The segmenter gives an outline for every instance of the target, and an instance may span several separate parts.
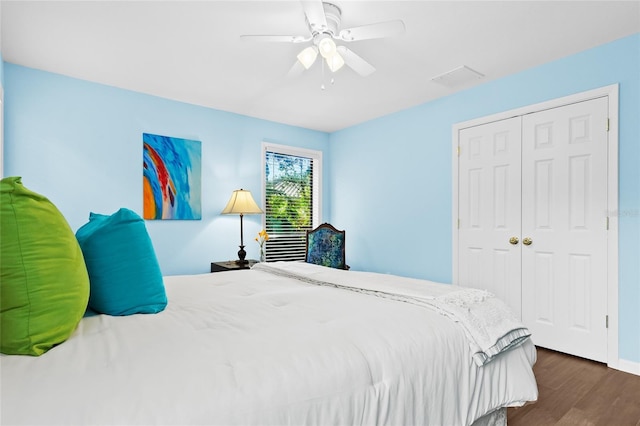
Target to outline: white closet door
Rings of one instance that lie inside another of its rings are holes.
[[[521,227],[520,193],[521,189],[521,118],[517,117],[461,130],[459,136],[459,211],[458,254],[459,258],[458,282],[464,286],[485,289],[502,298],[514,311],[520,318],[521,291],[520,243],[509,243],[512,236],[520,239]]]
[[[607,334],[606,325],[607,301],[607,239],[606,220],[607,196],[607,98],[600,98],[523,116],[522,167],[522,239],[529,238],[531,243],[522,247],[522,320],[533,333],[533,341],[537,345],[599,361],[607,361]]]

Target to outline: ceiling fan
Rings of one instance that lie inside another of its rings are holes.
[[[245,35],[239,36],[244,40],[271,42],[312,43],[297,55],[297,60],[289,72],[290,76],[298,74],[311,67],[319,54],[325,61],[327,66],[332,72],[336,72],[346,64],[357,73],[362,76],[368,76],[374,72],[375,68],[361,57],[343,45],[337,45],[336,42],[348,42],[387,37],[404,32],[405,26],[402,20],[394,20],[364,25],[346,29],[340,29],[341,17],[342,10],[334,4],[317,0],[301,0],[309,31],[309,35]]]

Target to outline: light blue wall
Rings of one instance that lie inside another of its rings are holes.
[[[620,83],[619,186],[619,330],[620,336],[619,357],[640,363],[640,33],[632,36],[447,97],[334,133],[330,137],[331,188],[331,220],[338,228],[348,229],[347,256],[351,268],[393,273],[451,283],[452,273],[452,126],[456,123],[616,83]]]
[[[209,272],[210,261],[236,259],[240,237],[239,217],[220,215],[233,190],[242,187],[250,190],[261,205],[261,141],[327,151],[328,134],[168,100],[5,63],[5,176],[22,176],[25,186],[48,197],[63,213],[74,231],[88,220],[89,212],[112,213],[123,206],[142,214],[142,132],[202,141],[202,221],[146,221],[152,239],[163,273],[167,275]],[[245,216],[245,242],[248,257],[258,257],[257,243],[252,240],[261,228],[261,215]],[[325,182],[323,197],[329,198],[329,185]]]

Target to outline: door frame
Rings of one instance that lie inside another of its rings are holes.
[[[462,129],[481,125],[517,116],[521,116],[549,109],[598,98],[607,97],[608,101],[609,129],[608,133],[607,186],[607,218],[608,222],[607,255],[607,314],[608,318],[607,341],[607,364],[609,368],[619,369],[618,340],[619,319],[618,314],[618,222],[618,187],[619,183],[618,162],[619,113],[618,109],[619,85],[615,84],[514,109],[454,124],[452,128],[452,265],[452,284],[458,284],[458,203],[459,185],[458,178],[459,134]]]

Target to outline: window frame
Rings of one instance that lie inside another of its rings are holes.
[[[310,158],[313,162],[312,169],[312,222],[311,229],[315,228],[322,223],[322,151],[272,143],[263,141],[261,152],[261,200],[266,212],[262,216],[262,228],[266,229],[267,214],[266,209],[266,152],[273,152],[282,155],[287,155]]]

